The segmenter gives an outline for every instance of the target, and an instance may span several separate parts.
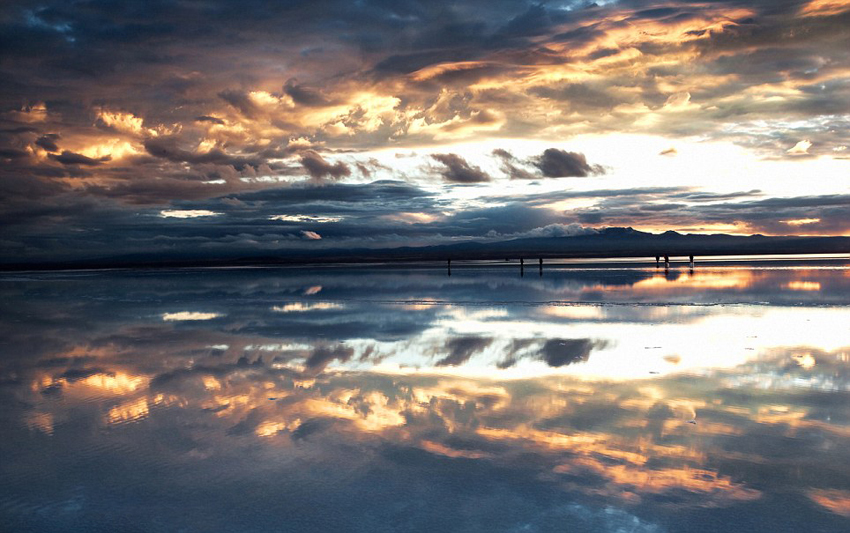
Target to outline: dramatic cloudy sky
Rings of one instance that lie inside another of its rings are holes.
[[[416,245],[537,235],[570,235],[615,225],[662,231],[827,235],[850,234],[850,0],[559,1],[477,0],[459,2],[398,0],[316,1],[10,1],[0,8],[0,247],[5,261],[101,257],[129,253],[234,254],[302,248]]]

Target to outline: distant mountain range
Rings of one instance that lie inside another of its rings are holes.
[[[693,256],[835,253],[850,253],[850,237],[766,236],[762,235],[740,236],[721,234],[705,235],[683,234],[672,231],[656,234],[638,231],[632,228],[610,227],[596,233],[573,236],[525,238],[493,242],[467,241],[453,244],[415,247],[341,249],[337,248],[283,250],[272,255],[266,250],[238,256],[181,256],[153,257],[149,255],[136,254],[90,260],[32,263],[21,262],[0,264],[1,270],[76,268],[230,266],[320,263],[348,263],[481,260],[579,258],[620,257]]]
[[[689,255],[702,256],[715,255],[817,253],[837,253],[850,252],[850,237],[770,237],[761,235],[735,236],[722,234],[708,235],[681,234],[674,231],[657,234],[638,231],[631,228],[611,227],[597,233],[576,236],[527,238],[485,243],[471,242],[414,248],[410,247],[366,251],[357,251],[367,257],[419,260],[461,259],[576,258],[603,257],[652,257],[656,255],[685,256]]]

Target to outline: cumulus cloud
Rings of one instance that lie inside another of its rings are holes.
[[[304,222],[269,219],[272,215],[346,218],[345,222],[322,225],[323,244],[429,244],[497,235],[569,232],[570,224],[692,228],[736,224],[741,231],[847,233],[847,207],[833,204],[821,188],[815,204],[771,206],[759,203],[770,191],[749,195],[711,189],[711,184],[677,181],[681,187],[708,186],[704,191],[635,187],[606,191],[534,191],[482,197],[477,202],[508,207],[501,214],[480,212],[481,222],[456,213],[457,204],[408,185],[338,184],[389,175],[403,180],[405,163],[386,167],[359,153],[390,147],[429,153],[427,170],[449,184],[485,183],[500,178],[449,143],[502,139],[493,161],[506,177],[529,181],[603,175],[606,168],[567,147],[574,136],[630,133],[731,142],[775,160],[842,159],[850,142],[850,87],[847,83],[846,29],[850,12],[842,2],[737,2],[651,5],[644,2],[609,2],[586,9],[563,9],[553,4],[473,0],[450,4],[437,0],[426,10],[417,4],[328,1],[269,10],[251,2],[234,7],[224,0],[173,4],[166,11],[122,4],[91,4],[85,10],[54,0],[41,1],[38,15],[22,0],[4,2],[1,76],[8,81],[0,99],[0,220],[21,229],[3,240],[10,249],[36,254],[55,255],[119,249],[125,239],[93,239],[124,223],[139,230],[137,245],[146,252],[166,249],[160,236],[138,227],[138,211],[155,214],[165,207],[223,212],[225,198],[242,203],[212,224],[154,217],[157,223],[181,225],[180,243],[210,249],[234,239],[242,246],[282,246],[303,241]],[[570,198],[586,198],[591,205],[556,214],[524,212]],[[509,139],[538,140],[547,150],[516,158]],[[400,224],[388,214],[417,213],[419,224]],[[294,184],[306,175],[326,188],[314,190]],[[780,221],[818,219],[816,223],[793,226]],[[288,57],[284,70],[269,69]],[[156,91],[141,90],[139,79]],[[212,42],[208,35],[229,36]],[[833,173],[824,182],[837,183]]]
[[[284,92],[291,97],[294,102],[301,105],[316,107],[326,106],[331,103],[324,97],[319,90],[298,83],[297,79],[292,78],[286,81],[283,88]]]
[[[595,350],[601,350],[610,346],[610,342],[602,339],[578,338],[573,339],[551,338],[544,341],[536,339],[514,339],[507,349],[503,360],[497,363],[498,368],[508,368],[513,366],[523,359],[531,358],[545,362],[549,367],[561,367],[588,361],[591,353]]]
[[[305,364],[310,374],[318,374],[328,365],[335,360],[342,362],[348,361],[354,355],[354,349],[350,347],[341,344],[330,347],[324,345],[316,347],[306,359]]]
[[[471,165],[464,159],[456,154],[448,153],[444,154],[432,154],[431,157],[446,167],[439,171],[445,181],[453,183],[458,183],[465,184],[486,182],[490,181],[490,176],[483,171],[477,166]]]
[[[493,150],[492,154],[496,157],[500,159],[501,166],[501,170],[512,179],[539,179],[541,175],[532,171],[527,168],[523,168],[529,163],[521,161],[508,151],[502,148]]]
[[[605,172],[603,167],[599,165],[592,165],[588,164],[584,155],[580,153],[567,151],[554,148],[548,148],[541,155],[533,159],[533,165],[537,167],[545,177],[557,178],[566,177],[585,177],[602,174]]]
[[[749,136],[765,148],[776,141],[776,128],[768,133],[769,121],[794,115],[803,118],[846,115],[846,84],[838,82],[846,65],[842,43],[848,10],[839,2],[829,9],[810,9],[801,17],[800,3],[738,2],[645,9],[645,2],[610,3],[585,10],[565,10],[552,5],[509,2],[495,6],[475,0],[450,7],[439,1],[427,10],[407,5],[350,4],[333,0],[314,6],[265,11],[248,6],[238,12],[220,0],[212,0],[210,10],[190,3],[167,10],[93,9],[73,10],[60,2],[43,2],[44,12],[63,20],[64,33],[35,31],[31,19],[10,17],[4,47],[17,83],[4,95],[3,116],[20,124],[39,124],[55,118],[78,133],[91,126],[91,113],[68,103],[54,115],[44,102],[96,102],[103,108],[133,110],[128,116],[148,124],[169,122],[182,131],[229,143],[227,151],[238,152],[260,140],[275,145],[290,137],[307,136],[322,141],[339,134],[358,147],[372,146],[413,135],[419,140],[466,138],[488,132],[517,137],[532,134],[548,138],[585,132],[637,131],[678,134],[696,131],[747,143],[728,126],[739,123],[744,115],[761,120],[766,129]],[[295,62],[283,77],[270,76],[268,65],[284,54]],[[140,76],[160,88],[154,98],[134,90]],[[578,79],[553,72],[553,66],[568,64],[587,75]],[[226,31],[235,38],[213,43],[203,36]],[[183,21],[179,35],[171,23],[172,17]],[[823,124],[816,134],[838,131]]]
[[[467,362],[474,354],[482,351],[492,343],[493,339],[490,337],[468,336],[454,337],[447,341],[443,349],[445,356],[436,362],[436,366],[458,366]]]
[[[350,175],[352,170],[344,163],[340,161],[336,163],[332,164],[326,161],[321,155],[314,151],[308,150],[301,154],[300,162],[309,175],[313,178],[318,180],[328,178],[336,180]]]
[[[586,361],[588,360],[591,352],[596,349],[603,349],[608,346],[609,342],[602,340],[597,340],[585,338],[577,339],[562,339],[556,338],[547,340],[539,352],[539,357],[551,367],[559,367]]]
[[[540,155],[521,160],[505,149],[495,149],[492,154],[500,160],[502,170],[513,179],[529,179],[575,177],[586,177],[605,173],[605,169],[600,165],[591,165],[587,163],[586,158],[583,154],[555,148],[548,148]]]

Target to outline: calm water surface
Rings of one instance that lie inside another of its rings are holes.
[[[294,531],[561,532],[850,531],[850,269],[845,259],[802,262],[723,263],[657,270],[653,266],[548,267],[544,270],[488,266],[445,269],[341,268],[0,274],[0,528],[4,531]]]

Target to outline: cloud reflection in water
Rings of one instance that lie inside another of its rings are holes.
[[[296,530],[556,530],[567,525],[578,531],[703,531],[731,519],[754,530],[793,531],[812,524],[831,532],[847,526],[850,462],[850,349],[847,307],[806,300],[811,291],[786,290],[799,271],[750,272],[749,285],[714,283],[688,289],[707,306],[671,305],[663,301],[679,297],[676,279],[658,284],[658,305],[627,305],[645,289],[643,272],[579,272],[521,285],[507,273],[454,275],[451,281],[424,271],[377,277],[347,272],[304,275],[284,273],[217,273],[189,278],[180,274],[107,275],[111,290],[103,289],[103,279],[55,276],[3,284],[2,447],[3,457],[0,508],[6,524],[41,528],[108,527],[105,510],[135,517],[144,529],[220,530],[229,527],[259,531],[284,522]],[[216,320],[162,321],[176,304],[217,314]],[[617,296],[603,305],[556,298],[608,286]],[[807,272],[806,279],[846,291],[848,278],[838,270]],[[709,305],[734,296],[735,304]]]

